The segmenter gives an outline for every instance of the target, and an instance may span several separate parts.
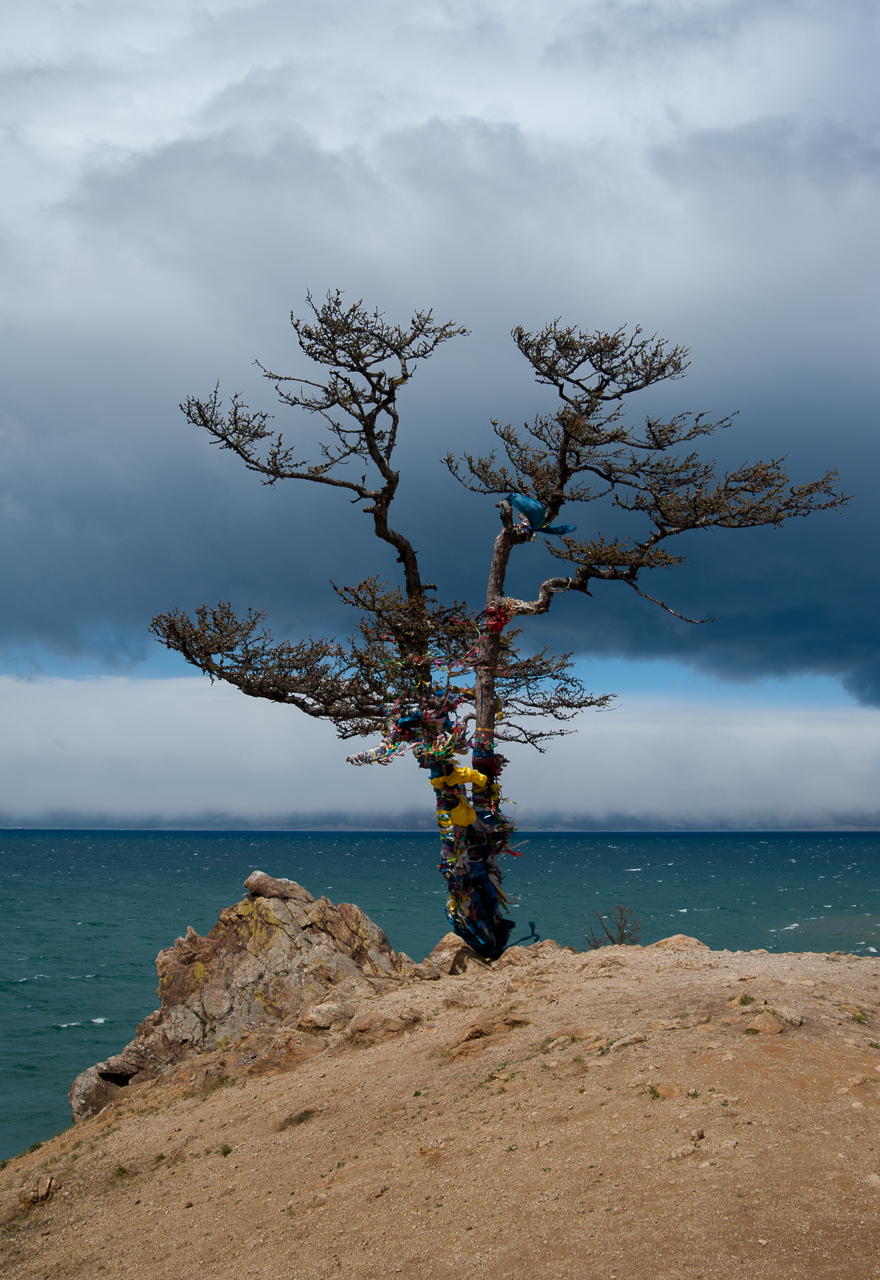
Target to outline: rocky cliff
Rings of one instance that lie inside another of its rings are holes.
[[[69,1094],[75,1120],[100,1112],[122,1088],[154,1078],[194,1056],[227,1049],[250,1065],[265,1054],[269,1061],[311,1056],[326,1046],[325,1032],[341,1031],[355,1015],[358,1001],[410,978],[430,980],[478,958],[453,935],[446,935],[431,963],[419,964],[392,949],[384,932],[357,906],[314,897],[298,883],[256,871],[245,881],[246,898],[221,912],[217,925],[203,938],[192,929],[157,957],[160,1007],[138,1026],[136,1036],[121,1052],[79,1074]]]

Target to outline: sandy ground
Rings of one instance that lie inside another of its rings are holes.
[[[613,1276],[620,1280],[719,1280],[724,1276],[880,1278],[880,1056],[878,1016],[880,961],[837,955],[714,952],[685,943],[576,953],[546,943],[510,953],[497,965],[432,982],[409,981],[362,1003],[358,1035],[331,1034],[317,1056],[264,1069],[240,1045],[221,1062],[199,1058],[173,1077],[124,1091],[115,1104],[0,1172],[0,1204],[4,1209],[0,1272],[5,1277],[262,1277],[283,1280],[480,1277],[492,1280]],[[49,1199],[19,1211],[19,1188],[45,1189],[54,1178]]]

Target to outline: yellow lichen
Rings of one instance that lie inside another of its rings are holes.
[[[267,949],[273,940],[279,926],[277,922],[270,921],[256,903],[244,902],[239,909],[238,916],[241,927],[236,930],[243,944],[250,953],[254,954]]]
[[[269,993],[265,987],[255,990],[254,997],[258,1002],[270,1016],[280,1019],[284,1016],[284,1010],[281,1006]]]

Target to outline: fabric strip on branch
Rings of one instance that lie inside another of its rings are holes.
[[[535,534],[540,533],[561,536],[575,531],[576,526],[567,525],[551,526],[547,525],[547,516],[544,507],[536,500],[517,493],[508,493],[507,500],[511,506],[522,515],[528,528]]]

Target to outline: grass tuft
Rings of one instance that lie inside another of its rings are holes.
[[[279,1132],[305,1123],[314,1117],[316,1113],[315,1109],[306,1108],[287,1117],[279,1126]]]

